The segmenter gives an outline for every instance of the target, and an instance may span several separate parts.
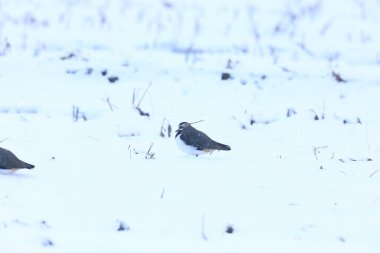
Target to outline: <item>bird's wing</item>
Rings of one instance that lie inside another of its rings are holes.
[[[183,131],[182,135],[184,139],[186,139],[187,144],[196,147],[197,150],[210,149],[218,149],[218,143],[212,140],[212,139],[202,132],[195,129],[195,128],[188,126],[190,127],[185,128]]]

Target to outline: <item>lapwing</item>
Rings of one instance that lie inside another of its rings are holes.
[[[178,127],[178,130],[176,130],[176,135],[175,137],[177,146],[184,152],[188,154],[196,156],[211,153],[216,150],[223,150],[227,151],[231,150],[230,146],[223,144],[217,142],[213,140],[204,133],[192,127],[192,124],[200,122],[201,121],[191,123],[185,122],[181,122]]]
[[[13,172],[19,169],[25,168],[28,169],[33,169],[35,166],[31,164],[24,162],[17,158],[11,151],[0,147],[0,169],[3,169],[10,170]]]

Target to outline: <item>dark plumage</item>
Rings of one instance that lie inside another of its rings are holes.
[[[29,169],[33,169],[35,166],[22,161],[15,156],[12,152],[6,149],[2,148],[0,148],[0,168],[2,169],[6,169],[10,170],[15,169],[20,169],[24,168]]]
[[[196,155],[210,153],[216,150],[224,150],[226,151],[231,150],[230,146],[217,142],[213,140],[208,136],[204,133],[198,130],[191,126],[191,123],[183,122],[179,124],[179,128],[176,132],[176,138],[178,147],[183,151],[189,154]]]

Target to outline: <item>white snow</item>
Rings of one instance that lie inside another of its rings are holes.
[[[62,0],[0,0],[0,146],[11,150],[21,159],[36,166],[34,170],[20,170],[13,174],[0,170],[0,252],[225,252],[380,252],[380,71],[380,16],[380,2],[375,0],[345,0],[228,1],[80,0],[76,1]],[[184,154],[175,144],[174,133],[179,123],[205,120],[196,127],[216,140],[231,146],[231,151],[196,157]],[[220,80],[223,72],[230,73],[232,80]],[[107,80],[111,77],[119,77],[113,84]],[[151,116],[141,116],[135,107]],[[338,82],[332,73],[346,81]],[[229,226],[233,233],[225,233]],[[168,138],[168,125],[172,128]]]

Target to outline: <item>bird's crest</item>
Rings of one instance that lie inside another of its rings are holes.
[[[183,129],[187,127],[193,125],[191,124],[195,124],[203,121],[205,120],[202,120],[194,122],[190,123],[186,122],[181,122],[178,127],[179,129]]]

